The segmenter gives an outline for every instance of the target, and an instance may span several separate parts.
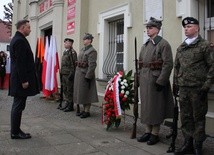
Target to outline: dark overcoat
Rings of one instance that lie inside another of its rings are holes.
[[[28,41],[27,40],[23,34],[18,31],[17,31],[11,41],[10,46],[11,67],[11,71],[9,83],[9,95],[12,96],[22,96],[24,97],[29,96],[33,96],[39,93],[38,84],[38,82],[36,76],[34,59],[32,51]],[[22,83],[26,83],[24,82],[29,82],[29,87],[25,89],[22,87]]]
[[[77,58],[79,63],[83,63],[82,62],[87,64],[87,66],[83,67],[81,67],[77,65],[75,74],[74,85],[74,103],[82,104],[86,104],[91,103],[98,102],[98,97],[96,85],[95,76],[95,70],[97,65],[96,60],[97,62],[97,51],[92,47],[94,46],[90,45],[89,46],[82,48]],[[86,77],[88,79],[90,79],[90,84],[86,81]]]

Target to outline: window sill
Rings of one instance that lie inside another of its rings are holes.
[[[96,81],[99,82],[104,82],[105,83],[109,81],[109,79],[104,79],[96,78]]]

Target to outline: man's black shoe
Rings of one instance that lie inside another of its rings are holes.
[[[31,135],[30,133],[26,133],[21,130],[20,129],[20,133],[28,135],[32,136]]]
[[[195,148],[195,155],[202,155],[203,153],[202,152],[202,148]]]
[[[151,134],[151,135],[148,141],[147,140],[147,145],[153,145],[159,142],[160,140],[158,135],[155,135]]]
[[[79,116],[84,115],[82,114],[86,112],[84,111],[78,113],[77,111],[76,116]]]
[[[177,150],[175,150],[174,154],[177,155],[192,154],[194,154],[193,139],[192,137],[188,139],[185,139],[185,141],[182,147]]]
[[[199,142],[195,141],[194,145],[195,151],[195,155],[201,155],[204,153],[202,151],[203,141],[197,141]]]
[[[30,134],[26,134],[21,132],[18,134],[11,134],[11,139],[30,139],[31,137],[31,135]]]
[[[65,110],[68,106],[69,105],[67,101],[65,101],[65,106],[63,106],[59,109],[61,110]]]
[[[62,107],[61,106],[60,110],[64,110],[68,107],[66,106]]]
[[[149,139],[151,135],[151,133],[146,133],[140,137],[137,138],[137,141],[140,142],[147,142]]]
[[[79,117],[81,118],[85,118],[90,117],[90,113],[89,112],[85,112]]]
[[[63,107],[60,105],[58,105],[57,109],[61,109]]]
[[[70,107],[68,107],[62,111],[67,112],[75,111],[74,110],[74,108]]]

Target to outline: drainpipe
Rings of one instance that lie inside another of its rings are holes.
[[[208,4],[209,8],[209,16],[210,14],[209,19],[209,30],[210,32],[208,40],[211,41],[211,10],[212,12],[211,8],[212,10],[211,4],[211,0],[209,0],[209,6]]]

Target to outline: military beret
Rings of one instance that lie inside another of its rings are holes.
[[[150,21],[149,19],[148,23],[146,23],[146,27],[155,27],[159,29],[160,29],[162,25],[162,21],[158,20],[153,17],[150,17]]]
[[[182,25],[183,27],[187,25],[188,24],[194,24],[199,25],[199,21],[196,19],[192,17],[187,17],[182,20]]]
[[[83,36],[83,40],[89,39],[90,40],[91,40],[95,37],[91,36],[93,35],[89,33],[85,33],[84,38]]]
[[[64,42],[68,41],[73,43],[74,41],[74,40],[69,38],[65,38],[64,41]]]

